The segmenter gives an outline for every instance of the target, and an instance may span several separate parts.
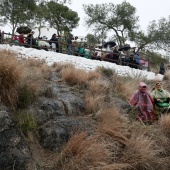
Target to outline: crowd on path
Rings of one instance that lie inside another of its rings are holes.
[[[68,55],[72,55],[84,57],[88,59],[100,60],[105,61],[111,62],[119,65],[128,66],[132,68],[146,70],[150,69],[149,68],[149,63],[147,60],[143,60],[140,52],[135,51],[135,48],[127,47],[123,48],[119,49],[121,48],[115,43],[114,44],[105,43],[108,45],[104,47],[104,46],[101,45],[97,46],[91,45],[89,46],[86,42],[81,39],[81,40],[77,37],[75,37],[71,34],[69,34],[67,38],[65,38],[61,37],[56,34],[53,34],[49,40],[48,40],[46,36],[34,38],[34,31],[31,31],[25,38],[24,33],[17,35],[13,35],[13,41],[14,43],[28,48],[30,47],[38,49],[43,49],[47,51],[51,51],[68,54]],[[159,73],[161,74],[165,74],[165,69],[163,63],[160,65],[160,69]],[[4,36],[4,34],[0,33],[1,36]],[[0,37],[1,42],[3,38]]]
[[[22,46],[36,48],[40,49],[49,50],[62,53],[67,53],[68,55],[72,55],[84,57],[88,59],[92,59],[108,61],[114,63],[127,66],[138,69],[140,69],[141,64],[140,61],[140,55],[137,51],[136,53],[134,48],[133,50],[130,54],[128,50],[123,49],[119,52],[119,48],[116,44],[113,46],[110,45],[112,44],[108,44],[107,47],[103,48],[102,46],[88,46],[86,42],[83,41],[78,39],[78,37],[73,37],[73,35],[69,34],[68,38],[63,41],[62,37],[58,36],[57,34],[53,34],[50,40],[49,39],[48,41],[46,36],[35,38],[34,37],[34,33],[33,31],[26,36],[25,38],[23,33],[17,36],[15,35],[13,38],[14,43],[17,43]]]
[[[130,100],[130,105],[133,107],[135,107],[136,115],[136,119],[140,120],[142,123],[147,124],[151,124],[158,120],[161,115],[164,114],[169,113],[170,111],[170,95],[168,91],[164,90],[161,82],[157,82],[151,93],[151,95],[148,91],[148,87],[144,82],[140,82],[137,92],[135,92],[132,96]]]

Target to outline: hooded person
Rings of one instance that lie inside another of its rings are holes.
[[[154,107],[154,102],[152,96],[148,93],[148,89],[147,85],[143,82],[140,82],[139,84],[138,91],[133,94],[130,100],[130,104],[133,106],[136,106],[139,112],[138,116],[137,114],[137,119],[138,119],[144,123],[151,123],[154,119],[154,115],[153,111]]]
[[[155,85],[155,87],[152,93],[152,96],[154,100],[156,106],[161,107],[159,108],[169,107],[170,105],[169,106],[170,99],[170,95],[167,91],[163,89],[162,84],[161,82],[157,82]]]

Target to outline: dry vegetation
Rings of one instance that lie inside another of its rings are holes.
[[[50,78],[52,71],[52,69],[59,73],[59,74],[63,80],[70,85],[78,86],[84,90],[84,96],[86,103],[86,114],[93,114],[98,123],[98,127],[93,133],[83,132],[72,135],[68,143],[64,145],[60,153],[54,154],[55,153],[45,151],[40,145],[34,143],[30,148],[34,160],[32,166],[28,169],[69,170],[157,170],[166,170],[170,169],[170,115],[166,115],[161,118],[158,125],[144,126],[138,122],[130,122],[127,116],[122,115],[113,105],[112,100],[112,96],[120,97],[127,101],[137,88],[140,79],[122,78],[116,75],[116,73],[111,70],[101,68],[96,71],[88,72],[75,68],[72,64],[61,64],[55,63],[52,68],[48,67],[44,62],[31,59],[27,61],[18,60],[15,54],[7,51],[1,51],[0,64],[0,91],[1,101],[7,105],[12,107],[16,107],[16,105],[23,106],[24,104],[19,102],[24,101],[28,104],[37,96],[42,94],[44,89],[44,81]],[[154,81],[149,84],[153,85]]]
[[[15,53],[8,51],[3,50],[1,51],[0,62],[0,97],[2,102],[13,109],[18,107],[24,107],[28,104],[30,104],[33,99],[43,91],[45,79],[49,78],[51,72],[51,68],[48,66],[42,61],[38,61],[34,59],[24,60],[18,60],[17,56]]]
[[[170,168],[170,164],[168,161],[170,158],[169,149],[170,139],[169,135],[170,129],[170,115],[161,118],[159,125],[148,126],[144,126],[138,122],[129,122],[128,118],[123,115],[112,106],[112,96],[116,96],[126,100],[128,100],[137,88],[140,81],[145,81],[143,77],[139,77],[131,79],[130,77],[121,79],[114,71],[103,68],[98,68],[97,73],[101,76],[96,76],[92,79],[88,78],[89,74],[84,75],[80,70],[77,73],[73,67],[69,67],[70,79],[66,78],[68,73],[60,68],[61,76],[68,84],[79,85],[82,87],[86,87],[85,97],[87,113],[92,113],[98,121],[98,127],[95,133],[88,136],[86,132],[73,135],[60,154],[59,154],[56,167],[62,170],[104,170],[149,170],[154,169],[165,170]],[[156,80],[147,83],[150,87],[150,91],[154,86]],[[101,153],[103,153],[103,158]]]

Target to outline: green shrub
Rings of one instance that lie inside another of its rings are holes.
[[[102,66],[103,67],[98,67],[97,71],[98,69],[104,77],[105,76],[108,77],[108,78],[113,76],[115,73],[115,71],[114,70],[110,68],[106,68]]]
[[[35,97],[33,93],[25,86],[21,89],[20,88],[19,94],[17,106],[19,109],[23,109],[28,107],[35,99]]]
[[[35,118],[33,114],[26,112],[21,112],[17,114],[18,125],[20,129],[23,133],[24,134],[27,136],[29,133],[30,132],[35,132],[35,131],[37,128],[37,123]]]

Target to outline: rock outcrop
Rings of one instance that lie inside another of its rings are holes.
[[[5,107],[1,105],[0,108],[0,170],[10,170],[12,169],[25,170],[31,159],[31,155],[28,148],[27,144],[23,136],[19,130],[15,125],[14,117],[10,111]]]

